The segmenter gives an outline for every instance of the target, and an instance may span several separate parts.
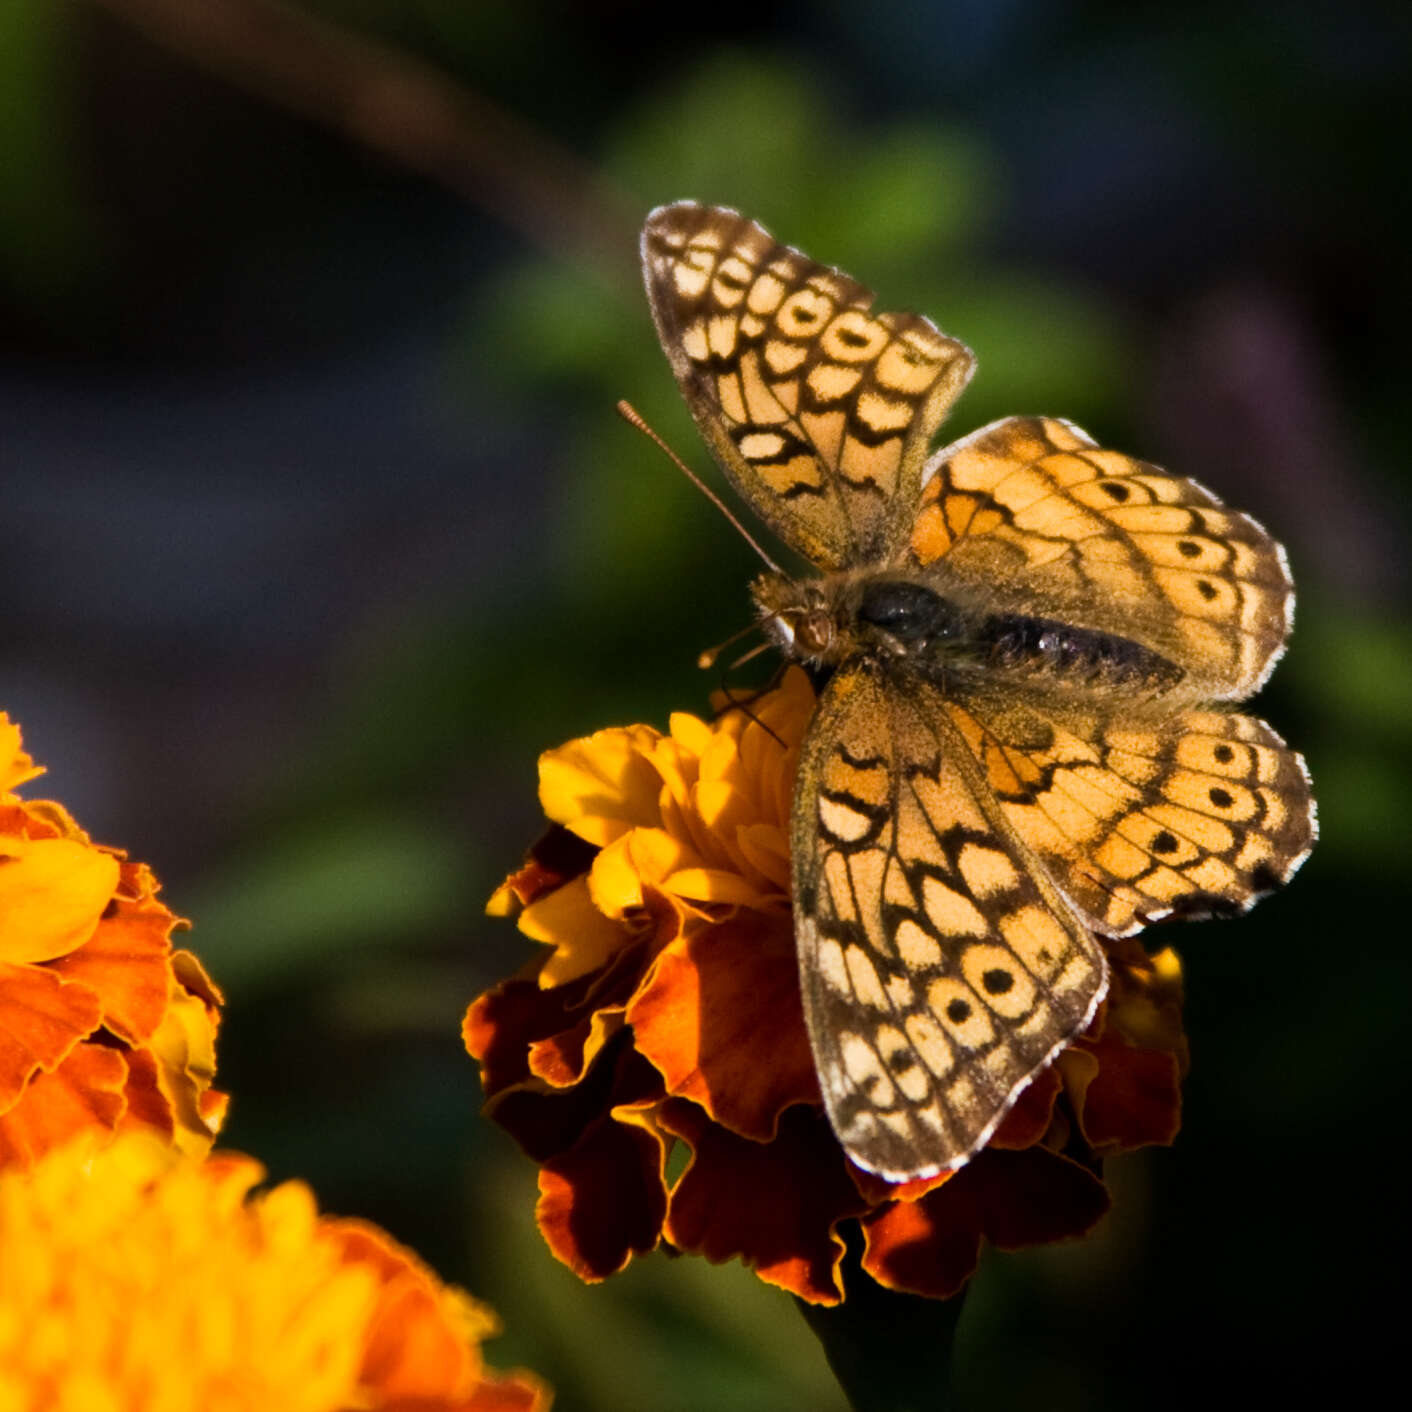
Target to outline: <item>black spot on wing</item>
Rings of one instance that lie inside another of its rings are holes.
[[[987,992],[992,995],[1001,995],[1010,991],[1014,984],[1014,975],[1009,971],[999,967],[986,970],[982,977],[982,983]]]

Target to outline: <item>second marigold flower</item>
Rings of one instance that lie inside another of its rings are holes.
[[[225,1115],[226,1097],[213,1087],[220,995],[193,954],[172,947],[171,935],[183,923],[158,899],[159,886],[149,867],[95,843],[55,801],[25,801],[15,791],[41,772],[22,748],[19,729],[0,712],[0,1169],[31,1166],[47,1152],[81,1133],[112,1135],[137,1128],[156,1135],[179,1150],[200,1155],[208,1151]]]
[[[148,1135],[128,1134],[108,1144],[91,1134],[45,1156],[29,1171],[0,1172],[0,1406],[20,1412],[147,1412],[194,1408],[244,1412],[380,1412],[548,1412],[549,1390],[531,1373],[500,1373],[484,1364],[480,1345],[500,1329],[493,1311],[440,1280],[417,1257],[370,1223],[320,1215],[311,1190],[297,1180],[257,1193],[264,1170],[251,1158],[227,1152],[202,1161],[181,1156]]]
[[[982,1239],[1009,1249],[1085,1232],[1108,1207],[1099,1159],[1176,1135],[1185,1057],[1178,962],[1170,950],[1150,958],[1135,941],[1110,945],[1111,990],[1089,1029],[1029,1086],[983,1151],[960,1171],[897,1186],[850,1163],[825,1118],[801,1006],[790,897],[789,822],[798,751],[816,702],[807,676],[796,668],[747,710],[731,709],[713,723],[677,713],[666,735],[645,726],[607,730],[547,752],[540,761],[540,798],[552,828],[489,904],[548,949],[522,972],[475,1001],[465,1019],[465,1043],[481,1065],[488,1110],[540,1166],[539,1226],[552,1251],[585,1279],[601,1279],[661,1243],[717,1261],[739,1257],[763,1279],[822,1305],[842,1299],[843,1223],[862,1225],[864,1270],[887,1287],[935,1297],[956,1294],[975,1268]]]

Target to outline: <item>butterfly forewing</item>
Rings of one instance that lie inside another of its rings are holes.
[[[906,534],[894,507],[915,502],[930,440],[974,366],[970,351],[916,314],[870,314],[873,294],[848,276],[775,241],[761,227],[731,211],[680,203],[653,211],[643,232],[642,249],[648,294],[659,336],[698,426],[736,488],[781,538],[820,567],[833,568],[889,554]]]
[[[1089,1020],[1105,989],[1103,950],[1025,848],[980,779],[935,688],[911,675],[895,678],[884,669],[861,664],[843,668],[826,688],[802,750],[791,845],[801,979],[813,1053],[830,1119],[846,1149],[860,1165],[897,1181],[930,1174],[962,1162],[990,1135],[1028,1082]]]

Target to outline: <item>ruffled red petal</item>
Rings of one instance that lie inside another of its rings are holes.
[[[127,1075],[124,1087],[125,1109],[121,1127],[142,1126],[156,1130],[169,1140],[175,1136],[176,1129],[175,1114],[172,1104],[162,1089],[159,1065],[154,1055],[144,1047],[123,1052],[127,1065]]]
[[[626,1010],[637,1048],[660,1070],[669,1093],[693,1100],[714,1120],[741,1135],[765,1142],[774,1135],[780,1114],[792,1104],[821,1102],[800,1001],[795,944],[787,916],[771,917],[749,911],[676,944],[660,954]]]
[[[523,1373],[493,1374],[486,1372],[469,1398],[462,1403],[456,1412],[542,1412],[550,1406],[550,1397],[544,1386]]]
[[[488,1099],[536,1077],[558,1079],[565,1071],[576,1070],[581,1078],[597,1050],[590,1052],[593,1016],[599,1008],[623,1007],[640,978],[645,953],[640,947],[619,954],[607,968],[559,986],[543,989],[537,980],[543,957],[524,973],[488,991],[471,1004],[463,1021],[462,1036],[469,1054],[480,1062],[483,1088]],[[545,1072],[536,1073],[530,1052],[537,1045],[548,1045],[540,1051],[539,1065]]]
[[[176,920],[167,908],[151,897],[131,899],[118,896],[83,947],[51,963],[49,969],[90,986],[102,998],[104,1028],[132,1044],[142,1044],[151,1038],[166,1012],[172,981],[169,934]]]
[[[864,1218],[865,1248],[862,1266],[876,1280],[887,1287],[936,1298],[952,1298],[975,1270],[982,1237],[1001,1249],[1015,1249],[1085,1233],[1104,1215],[1109,1203],[1108,1192],[1097,1175],[1062,1155],[1037,1146],[1022,1151],[984,1150],[943,1185],[914,1202],[898,1203]]]
[[[115,1130],[125,1111],[124,1087],[127,1074],[126,1060],[118,1050],[105,1046],[87,1043],[76,1046],[52,1073],[40,1073],[29,1084],[19,1102],[0,1118],[0,1169],[14,1164],[29,1167],[40,1157],[86,1130],[98,1129],[110,1135]]]
[[[1052,1066],[1039,1073],[1023,1091],[990,1140],[989,1147],[1014,1150],[1027,1148],[1041,1141],[1051,1125],[1056,1101],[1064,1088],[1059,1075]]]
[[[541,1165],[536,1219],[544,1239],[555,1256],[586,1281],[595,1282],[623,1269],[635,1255],[646,1254],[658,1245],[667,1203],[664,1175],[665,1148],[661,1138],[645,1120],[648,1103],[635,1107],[620,1104],[588,1126],[573,1147]]]
[[[812,1303],[837,1304],[842,1296],[839,1267],[845,1248],[833,1229],[838,1221],[864,1212],[868,1204],[851,1181],[838,1144],[820,1109],[793,1107],[780,1118],[777,1136],[770,1142],[751,1142],[711,1122],[701,1109],[686,1100],[673,1099],[664,1104],[658,1117],[662,1127],[682,1138],[692,1148],[692,1161],[672,1190],[665,1234],[675,1246],[702,1254],[714,1264],[738,1257],[764,1281],[790,1291]]]
[[[497,916],[512,915],[542,895],[587,872],[598,850],[560,825],[554,824],[531,848],[524,864],[507,878],[496,891],[487,905],[487,914]]]
[[[49,966],[13,965],[0,961],[0,1114],[13,1107],[37,1071],[52,1072],[76,1045],[96,1029],[102,1018],[102,1004],[97,994],[86,984],[66,981]]]
[[[1071,1099],[1084,1137],[1096,1153],[1105,1157],[1147,1145],[1169,1145],[1175,1138],[1181,1125],[1181,1075],[1178,1057],[1168,1050],[1138,1048],[1107,1036],[1101,1041],[1084,1043],[1083,1050],[1096,1062],[1096,1071],[1086,1083],[1069,1083]]]

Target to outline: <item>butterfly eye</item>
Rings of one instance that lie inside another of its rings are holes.
[[[805,613],[799,620],[796,629],[796,641],[801,649],[809,655],[821,655],[827,652],[833,644],[836,636],[836,626],[832,615],[820,608]]]

